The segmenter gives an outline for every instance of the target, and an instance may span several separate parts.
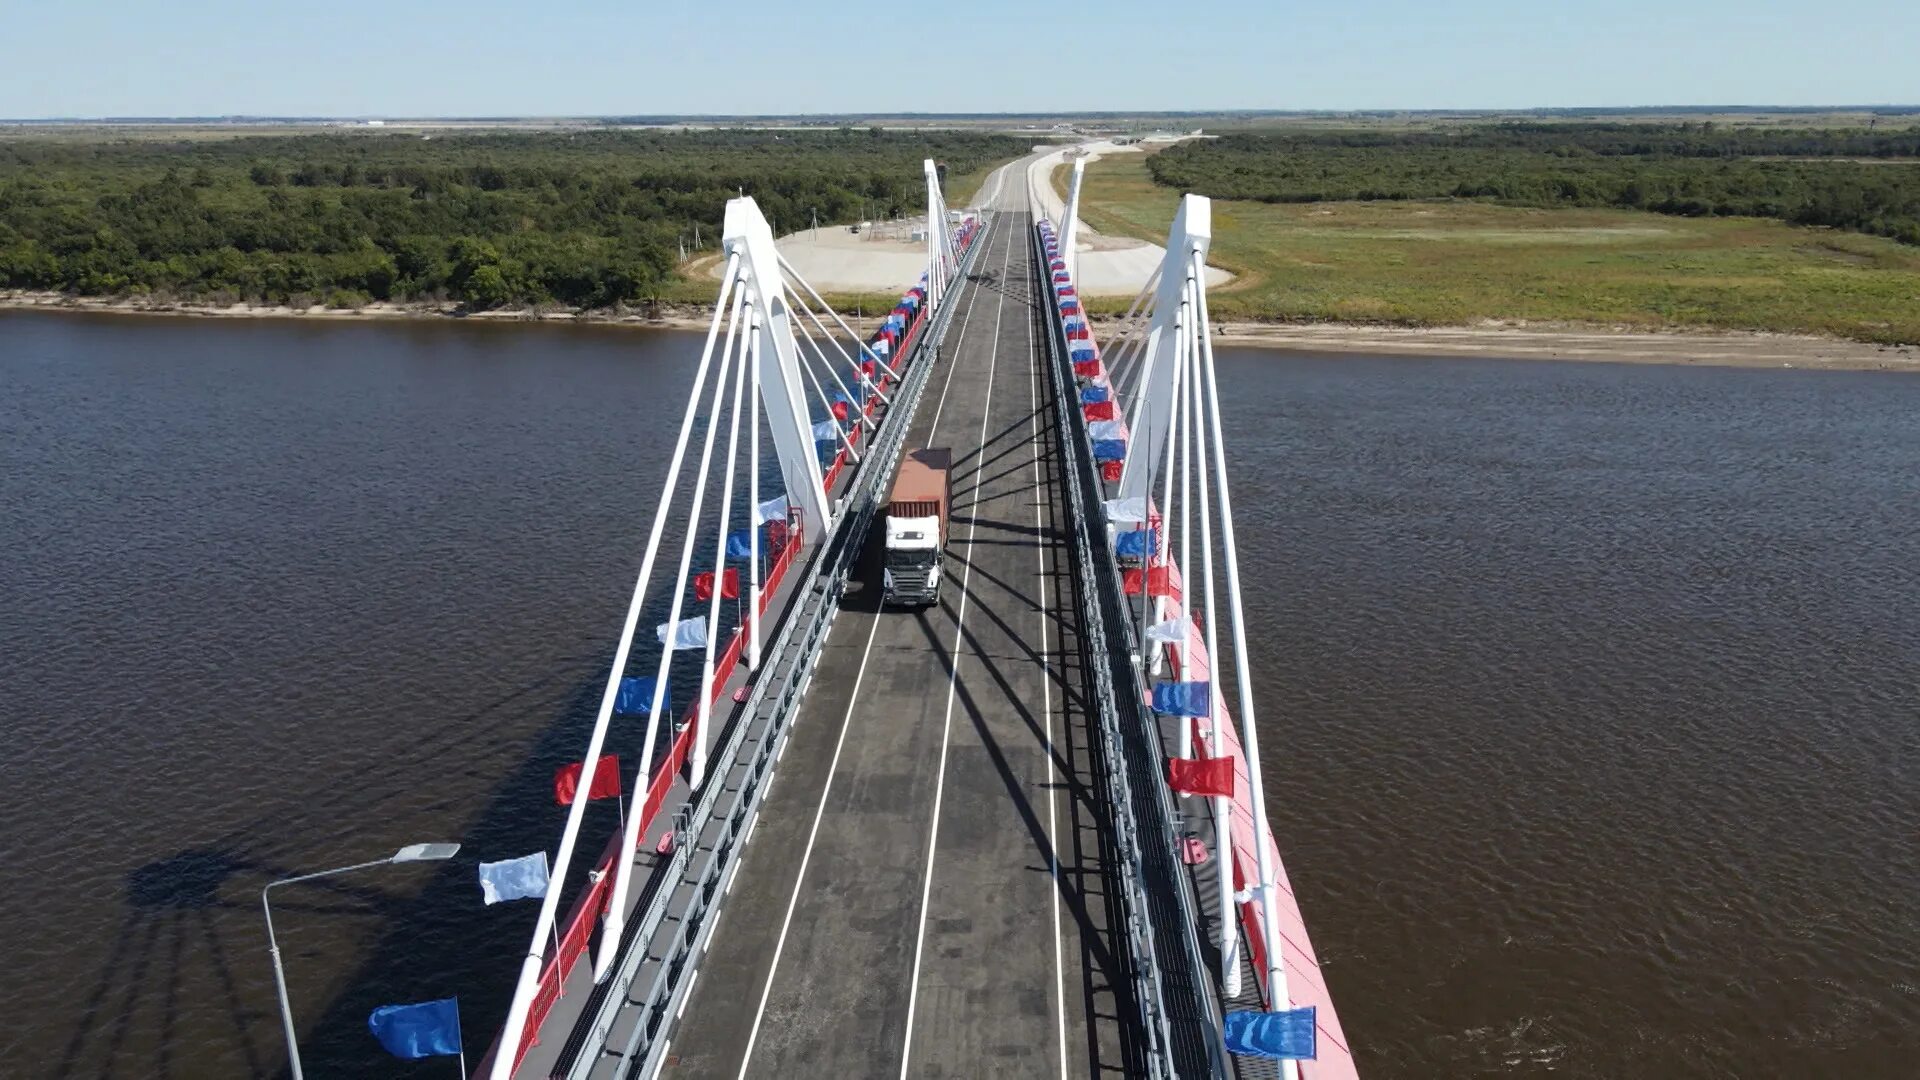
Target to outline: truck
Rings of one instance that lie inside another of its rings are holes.
[[[949,523],[952,452],[950,448],[924,448],[904,454],[886,507],[882,601],[889,605],[926,607],[938,602]]]

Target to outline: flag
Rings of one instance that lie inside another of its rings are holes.
[[[1123,462],[1116,459],[1101,462],[1100,472],[1102,481],[1110,483],[1117,482],[1121,479],[1123,468]]]
[[[690,618],[674,623],[660,624],[656,629],[656,634],[659,641],[675,650],[703,648],[708,644],[707,624],[704,618]]]
[[[1144,575],[1150,596],[1181,599],[1180,591],[1174,588],[1170,567],[1166,565],[1157,565],[1148,569]],[[1123,589],[1126,595],[1140,595],[1143,573],[1138,567],[1123,571]]]
[[[1205,681],[1156,683],[1152,690],[1152,708],[1157,712],[1174,716],[1204,717],[1209,715],[1211,692],[1210,683]]]
[[[789,503],[787,497],[783,494],[774,498],[761,503],[756,508],[756,524],[762,524],[776,521],[783,522],[787,519],[789,512]]]
[[[1126,455],[1126,444],[1124,440],[1112,440],[1094,441],[1092,448],[1094,459],[1098,462],[1120,462]]]
[[[657,680],[652,677],[626,677],[621,680],[615,707],[615,713],[626,715],[640,715],[648,713],[651,708]],[[671,714],[670,693],[662,697],[662,711]]]
[[[727,558],[749,558],[752,553],[750,530],[745,529],[731,530],[727,536],[725,552]]]
[[[1089,386],[1080,389],[1079,399],[1083,404],[1087,404],[1108,402],[1110,398],[1110,392],[1106,387]]]
[[[1170,644],[1181,644],[1187,641],[1191,624],[1186,617],[1182,616],[1152,625],[1147,630],[1145,635],[1148,640]]]
[[[1234,797],[1235,759],[1229,756],[1222,757],[1190,759],[1174,758],[1169,760],[1169,779],[1174,790],[1186,795]]]
[[[457,997],[409,1005],[384,1005],[373,1010],[368,1019],[369,1030],[390,1054],[403,1059],[417,1059],[433,1056],[462,1054],[462,1046]]]
[[[1157,551],[1156,530],[1149,529],[1143,530],[1136,529],[1122,532],[1117,535],[1115,541],[1116,555],[1123,557],[1145,557],[1154,555]]]
[[[1090,361],[1074,362],[1073,367],[1074,375],[1078,377],[1092,377],[1099,376],[1102,372],[1101,362],[1097,360],[1088,360]]]
[[[478,875],[485,905],[520,899],[545,897],[549,885],[549,870],[545,851],[541,851],[520,858],[479,864]]]
[[[1107,521],[1119,523],[1143,523],[1146,519],[1146,500],[1143,495],[1128,498],[1105,500],[1103,504]]]
[[[824,420],[813,424],[812,433],[816,442],[831,442],[837,439],[840,433],[840,428],[835,420]]]
[[[1083,405],[1083,414],[1088,421],[1114,421],[1116,417],[1114,404],[1110,401],[1100,400]]]
[[[598,759],[587,795],[588,800],[617,797],[622,793],[618,755],[603,755]],[[556,801],[561,805],[571,805],[575,800],[582,771],[582,763],[575,762],[563,766],[556,770],[554,784]]]
[[[776,520],[767,523],[767,549],[777,552],[783,548],[789,535],[789,526],[785,520]]]
[[[1225,1047],[1230,1053],[1293,1060],[1312,1060],[1316,1058],[1316,1007],[1306,1007],[1272,1012],[1252,1011],[1228,1011],[1224,1018]]]
[[[710,601],[713,595],[715,576],[713,572],[701,572],[694,577],[695,599],[701,601]],[[721,580],[721,594],[724,599],[737,599],[739,595],[739,570],[730,568],[725,570]]]
[[[1125,438],[1126,432],[1122,421],[1113,419],[1093,420],[1089,425],[1089,435],[1097,444],[1102,441],[1113,440],[1121,440]],[[1107,406],[1107,410],[1111,411],[1111,406]]]

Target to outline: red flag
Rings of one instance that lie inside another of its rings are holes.
[[[868,360],[862,363],[861,368],[862,372],[869,377],[875,374],[877,367],[876,362],[872,360]]]
[[[1077,362],[1073,364],[1074,375],[1091,378],[1099,376],[1102,372],[1102,366],[1100,361],[1096,360]]]
[[[845,421],[849,415],[849,407],[846,401],[835,400],[831,406],[831,412],[835,419],[839,421]]]
[[[715,575],[711,572],[703,572],[696,575],[694,580],[695,600],[700,601],[708,601],[712,599]],[[737,599],[739,595],[739,581],[738,570],[730,568],[724,571],[721,586],[723,599]]]
[[[1155,565],[1145,577],[1152,596],[1180,598],[1173,586],[1170,567],[1165,565]],[[1127,595],[1140,595],[1142,580],[1142,571],[1136,567],[1123,571],[1123,589]]]
[[[1233,797],[1235,782],[1235,760],[1231,757],[1189,759],[1174,758],[1169,760],[1169,776],[1172,787],[1178,792],[1191,795]]]
[[[587,795],[589,800],[616,797],[622,793],[618,755],[603,755],[598,759]],[[576,762],[561,767],[555,772],[554,787],[557,802],[561,805],[571,805],[576,797],[583,766]]]
[[[783,521],[767,522],[767,530],[768,548],[771,553],[778,553],[783,549],[787,541],[789,530],[787,523]]]
[[[1119,461],[1108,461],[1101,463],[1101,477],[1104,482],[1117,482],[1122,478],[1123,462]]]
[[[1083,408],[1085,418],[1090,421],[1114,420],[1116,415],[1114,404],[1110,401],[1085,404]]]

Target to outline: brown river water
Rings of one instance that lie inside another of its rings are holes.
[[[1366,1077],[1912,1077],[1920,1055],[1920,379],[1896,375],[1437,359],[1320,358],[1230,350],[1220,356],[1243,558],[1260,572],[1251,608],[1271,809],[1298,895]],[[469,849],[446,867],[392,867],[276,894],[275,908],[310,1075],[450,1075],[448,1062],[409,1066],[382,1056],[363,1026],[372,1005],[459,994],[475,1054],[498,1023],[533,906],[481,907],[471,863],[551,846],[559,821],[547,784],[588,726],[698,350],[697,336],[627,329],[200,321],[0,313],[0,935],[1,1076],[230,1078],[279,1075],[284,1060],[257,896],[271,878],[376,857],[412,840],[461,840]]]

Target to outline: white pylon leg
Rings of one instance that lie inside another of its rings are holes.
[[[1130,439],[1118,492],[1119,498],[1146,497],[1153,488],[1153,474],[1164,454],[1161,442],[1172,429],[1167,420],[1174,406],[1173,388],[1177,343],[1176,324],[1188,279],[1188,263],[1197,252],[1203,263],[1211,244],[1210,201],[1203,196],[1184,195],[1172,226],[1135,388],[1137,413],[1142,419],[1132,427],[1140,433]]]
[[[749,479],[752,528],[750,534],[750,581],[748,619],[747,665],[749,673],[757,675],[760,665],[761,633],[761,536],[759,475],[760,471],[759,398],[761,391],[761,367],[763,354],[759,346],[759,338],[754,336],[751,351],[751,372],[752,386],[748,396],[750,415],[749,421],[750,441]]]
[[[761,385],[769,430],[781,468],[789,504],[800,517],[807,537],[825,537],[833,516],[813,443],[800,357],[785,296],[785,284],[771,230],[752,198],[737,198],[727,202],[724,239],[728,252],[740,254],[743,275],[760,302],[760,325],[753,333],[762,352]]]
[[[1073,164],[1069,194],[1063,213],[1063,223],[1060,232],[1060,254],[1074,282],[1079,281],[1075,243],[1078,224],[1078,206],[1086,161],[1085,155],[1076,158]]]

